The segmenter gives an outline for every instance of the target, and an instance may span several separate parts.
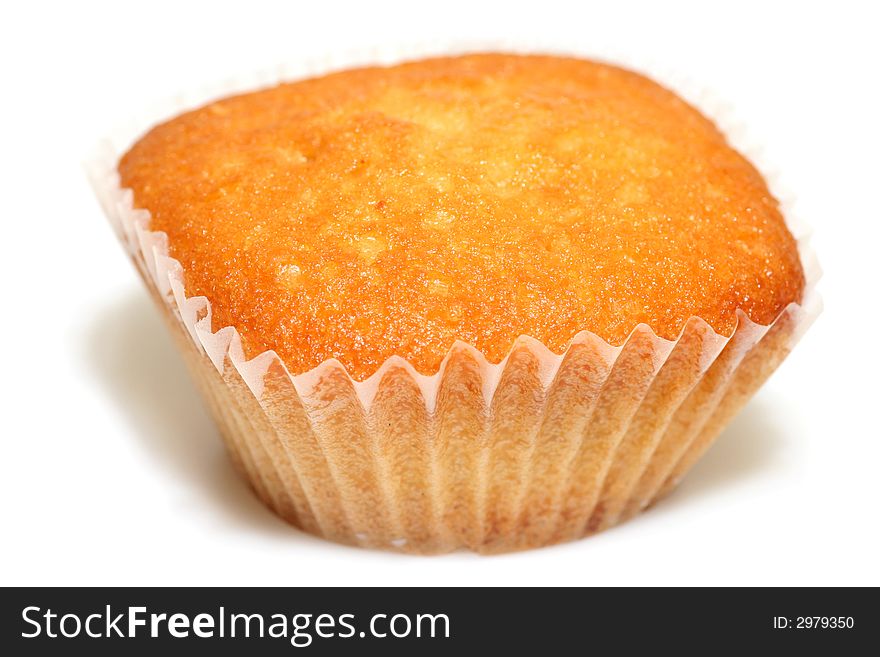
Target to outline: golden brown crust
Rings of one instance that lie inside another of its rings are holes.
[[[502,359],[517,336],[527,333],[560,352],[576,332],[587,329],[618,345],[642,322],[665,338],[675,338],[693,314],[729,335],[739,306],[755,321],[769,324],[788,303],[801,300],[804,280],[796,246],[761,176],[730,147],[712,124],[669,91],[634,73],[584,60],[500,55],[476,55],[345,72],[219,101],[154,128],[119,163],[123,185],[134,189],[136,204],[152,211],[152,229],[168,232],[170,253],[183,264],[188,295],[205,295],[212,303],[216,326],[233,325],[241,332],[249,356],[272,347],[295,374],[335,356],[359,379],[368,376],[391,354],[406,357],[422,372],[432,373],[456,338],[474,345],[494,361]]]

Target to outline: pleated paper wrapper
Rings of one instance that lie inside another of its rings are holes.
[[[293,375],[272,350],[247,360],[235,327],[213,328],[209,300],[186,296],[181,264],[169,256],[166,234],[149,231],[149,211],[133,207],[133,192],[120,187],[116,166],[119,150],[106,149],[89,165],[91,179],[105,211],[164,316],[217,423],[233,462],[258,496],[275,513],[302,530],[337,542],[418,553],[438,553],[464,548],[487,554],[554,544],[594,533],[627,519],[669,493],[709,447],[724,427],[786,356],[821,307],[813,288],[820,271],[805,239],[798,240],[808,282],[803,303],[789,305],[769,327],[756,324],[740,311],[737,329],[728,337],[718,334],[703,320],[692,317],[674,342],[656,336],[648,326],[638,325],[623,345],[614,347],[588,331],[577,334],[564,354],[555,354],[532,337],[519,337],[502,363],[494,364],[464,342],[453,345],[435,376],[422,376],[403,358],[391,357],[366,381],[354,381],[338,361],[330,359],[309,372]]]

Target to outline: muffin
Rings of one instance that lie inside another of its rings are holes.
[[[119,159],[108,209],[164,314],[221,430],[233,460],[259,497],[281,517],[305,531],[347,543],[427,553],[466,547],[483,553],[529,548],[584,536],[626,519],[669,492],[788,352],[807,321],[801,306],[808,289],[797,244],[763,178],[706,117],[667,89],[635,73],[601,63],[563,57],[480,54],[345,71],[219,100],[154,127]]]

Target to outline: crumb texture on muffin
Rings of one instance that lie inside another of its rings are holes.
[[[731,334],[739,307],[755,322],[770,323],[790,303],[802,300],[804,277],[795,242],[760,174],[728,144],[713,124],[671,92],[636,73],[589,61],[545,56],[473,55],[343,72],[218,101],[153,128],[118,164],[123,186],[133,188],[136,205],[152,212],[151,229],[168,233],[169,252],[183,265],[187,295],[205,295],[212,304],[215,327],[236,326],[249,356],[274,348],[293,374],[307,371],[329,358],[338,358],[357,380],[369,376],[391,355],[405,356],[421,373],[434,373],[455,339],[472,344],[494,362],[504,357],[517,337],[525,333],[560,353],[576,333],[585,329],[614,344],[622,343],[638,323],[645,323],[663,338],[675,339],[690,316],[700,316],[720,333]]]

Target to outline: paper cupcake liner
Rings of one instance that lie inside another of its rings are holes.
[[[738,311],[738,326],[729,338],[719,334],[700,318],[691,317],[676,340],[661,339],[646,325],[638,325],[623,345],[614,347],[588,331],[577,334],[562,355],[527,336],[518,338],[501,364],[491,364],[478,350],[460,341],[451,348],[435,376],[420,375],[404,358],[391,357],[365,382],[355,381],[335,358],[303,374],[292,375],[272,350],[246,360],[236,328],[213,329],[210,302],[203,297],[186,297],[181,264],[168,255],[167,235],[149,230],[149,211],[133,207],[133,192],[120,188],[116,152],[106,151],[89,167],[92,181],[106,213],[163,313],[220,430],[234,463],[262,501],[283,518],[303,530],[338,542],[432,554],[462,548],[488,553],[530,548],[576,538],[608,527],[631,516],[668,493],[692,467],[731,418],[780,363],[821,308],[813,287],[820,271],[805,239],[798,240],[808,284],[802,304],[790,304],[770,326],[760,326]]]

